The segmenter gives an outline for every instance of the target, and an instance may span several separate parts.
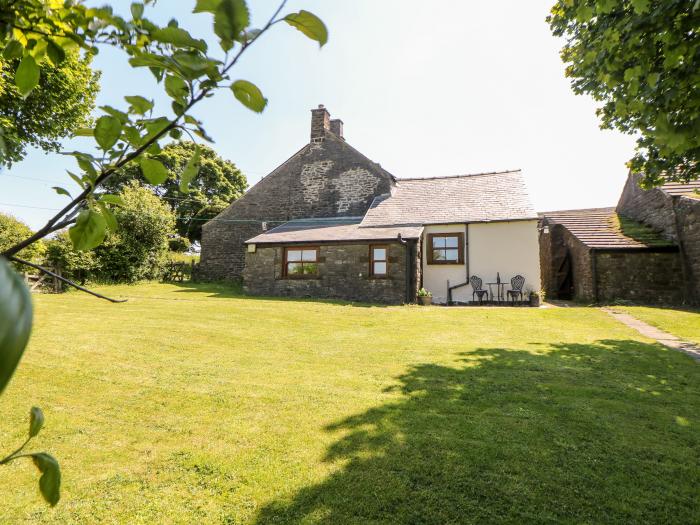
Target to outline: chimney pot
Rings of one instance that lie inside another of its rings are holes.
[[[325,136],[326,131],[330,131],[330,114],[325,108],[323,104],[319,104],[318,108],[310,110],[312,114],[311,121],[311,142],[314,143],[322,142]]]
[[[332,119],[334,120],[330,120],[330,131],[340,138],[343,139],[343,121],[340,119]]]

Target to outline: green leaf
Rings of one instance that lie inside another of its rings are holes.
[[[153,102],[141,96],[124,96],[125,100],[129,103],[134,112],[138,114],[143,115],[152,109],[154,105]]]
[[[60,492],[61,476],[59,464],[54,457],[46,453],[33,453],[31,456],[35,465],[42,474],[39,481],[40,490],[43,497],[51,506],[55,506],[60,499]]]
[[[144,178],[151,184],[156,186],[161,184],[167,180],[169,173],[163,164],[157,160],[151,158],[143,157],[140,160],[140,165]]]
[[[38,407],[32,407],[30,411],[30,419],[29,436],[30,438],[35,437],[39,433],[42,428],[44,424],[45,419],[42,410]]]
[[[284,18],[285,22],[294,27],[303,33],[309,38],[318,42],[320,47],[326,44],[328,40],[328,33],[325,24],[315,15],[305,10],[302,10],[297,13],[293,13],[288,15]]]
[[[97,201],[97,204],[104,219],[107,227],[108,231],[112,232],[116,232],[118,228],[117,220],[113,213],[107,207],[102,201]]]
[[[235,40],[238,36],[249,24],[249,12],[245,0],[221,0],[215,12],[214,21],[214,31],[217,36],[224,40]]]
[[[643,14],[648,11],[649,7],[649,4],[650,0],[631,0],[631,3],[634,10],[637,14]]]
[[[68,175],[82,188],[86,186],[84,181],[79,177],[73,173],[69,171],[67,171]]]
[[[99,106],[104,112],[118,119],[122,125],[126,124],[129,120],[128,114],[109,105]]]
[[[144,11],[144,5],[141,3],[132,3],[130,7],[130,9],[132,16],[134,20],[139,20],[142,18]]]
[[[206,12],[215,13],[218,7],[222,0],[197,0],[193,13],[197,13]]]
[[[206,41],[193,38],[186,30],[178,27],[166,27],[152,31],[151,36],[154,40],[164,43],[168,43],[176,47],[196,49],[204,53],[207,51]]]
[[[234,96],[243,104],[250,109],[259,113],[263,111],[267,103],[267,99],[262,94],[258,87],[250,82],[243,80],[236,80],[231,86]]]
[[[103,194],[100,196],[100,200],[107,203],[119,206],[124,206],[124,202],[120,196],[111,194]]]
[[[85,136],[94,136],[94,130],[90,128],[79,128],[74,131],[73,137]]]
[[[8,60],[20,58],[22,56],[24,49],[23,45],[17,40],[12,39],[8,42],[3,51],[3,57]]]
[[[15,74],[15,83],[21,95],[25,98],[29,95],[34,88],[38,85],[40,77],[40,70],[33,56],[27,55],[21,61]]]
[[[79,214],[75,225],[69,229],[69,235],[76,250],[81,251],[88,251],[98,246],[103,242],[106,232],[106,223],[102,215],[90,209],[85,209]]]
[[[136,127],[132,126],[126,126],[124,129],[124,135],[126,139],[131,145],[136,147],[140,147],[142,143],[142,139],[139,131]]]
[[[106,115],[101,117],[97,120],[94,132],[95,139],[101,148],[106,151],[113,147],[120,137],[122,129],[122,124],[118,118],[110,115]]]
[[[47,54],[51,63],[55,66],[59,65],[65,60],[66,54],[62,47],[57,44],[52,40],[48,40],[47,47]]]
[[[198,174],[201,166],[200,159],[200,149],[197,145],[193,154],[189,160],[182,173],[180,179],[179,188],[182,193],[189,193],[189,184]]]
[[[59,187],[55,186],[57,187],[52,187],[56,192],[57,194],[61,195],[66,195],[70,197],[71,197],[70,193],[65,189],[61,187]]]
[[[166,91],[169,96],[175,99],[185,98],[189,93],[189,88],[184,80],[175,76],[167,75],[164,82]]]
[[[13,374],[20,360],[29,338],[32,325],[32,306],[30,294],[21,277],[15,272],[4,258],[0,257],[0,393],[2,393]]]

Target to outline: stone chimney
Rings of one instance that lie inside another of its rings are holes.
[[[322,142],[325,136],[325,132],[330,130],[330,113],[325,109],[324,105],[320,104],[317,109],[312,109],[311,128],[311,143],[315,143]]]
[[[343,139],[343,121],[339,119],[332,119],[334,120],[330,120],[330,131],[340,138]]]

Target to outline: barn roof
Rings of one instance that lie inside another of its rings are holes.
[[[598,208],[544,212],[539,214],[550,226],[558,224],[562,225],[586,246],[597,249],[644,249],[675,246],[672,242],[647,226],[618,214],[613,207]]]
[[[674,196],[687,196],[696,198],[700,198],[700,179],[686,183],[679,183],[669,182],[661,186],[662,191]]]

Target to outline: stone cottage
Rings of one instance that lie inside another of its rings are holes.
[[[397,178],[348,144],[343,135],[343,121],[331,119],[328,111],[321,106],[312,110],[310,142],[203,227],[200,275],[210,279],[242,279],[246,291],[253,295],[332,298],[387,303],[413,302],[421,286],[432,292],[435,302],[469,302],[473,297],[469,276],[478,275],[484,283],[495,282],[498,276],[508,283],[516,274],[525,277],[525,290],[539,291],[540,277],[537,217],[528,198],[520,170],[444,177]]]
[[[541,256],[543,286],[549,297],[595,302],[626,300],[647,303],[691,304],[700,302],[700,196],[700,180],[687,184],[669,183],[651,190],[644,190],[639,186],[640,174],[630,174],[624,188],[617,207],[560,211],[542,213]]]

